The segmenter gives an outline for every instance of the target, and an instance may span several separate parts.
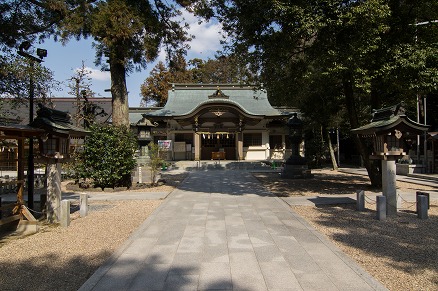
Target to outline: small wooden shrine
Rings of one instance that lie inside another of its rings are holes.
[[[44,134],[44,130],[31,127],[27,125],[13,124],[0,124],[0,139],[6,141],[17,140],[17,179],[6,180],[0,179],[0,186],[13,186],[16,190],[17,198],[15,203],[10,204],[0,205],[0,229],[15,229],[22,234],[36,232],[38,228],[37,221],[25,205],[24,197],[23,196],[25,179],[24,170],[25,159],[24,154],[24,140],[31,137],[34,138],[42,136]]]
[[[399,103],[399,104],[385,108],[373,111],[373,116],[370,123],[351,131],[365,138],[371,138],[373,142],[373,153],[371,158],[378,159],[386,159],[406,155],[406,149],[411,139],[415,138],[417,135],[422,134],[427,130],[429,126],[417,123],[408,118],[405,114],[404,102]]]
[[[48,222],[55,222],[59,221],[60,215],[61,193],[61,163],[69,158],[70,150],[70,138],[84,138],[89,132],[72,124],[70,115],[66,112],[61,111],[45,107],[42,104],[38,104],[37,116],[30,125],[35,128],[43,129],[45,134],[39,138],[40,152],[42,159],[47,163],[47,192],[46,213]]]
[[[373,111],[373,116],[370,123],[358,128],[352,130],[352,132],[357,134],[363,138],[368,138],[372,140],[373,148],[373,152],[370,158],[382,160],[382,186],[383,194],[387,199],[387,215],[395,215],[397,211],[396,176],[396,160],[406,155],[407,148],[411,142],[418,135],[423,134],[427,131],[429,126],[417,123],[408,118],[405,113],[404,103],[402,102],[396,105]]]

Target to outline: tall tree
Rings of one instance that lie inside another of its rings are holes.
[[[191,82],[190,74],[187,70],[187,64],[183,56],[179,54],[174,57],[169,63],[168,67],[161,61],[151,70],[150,75],[143,83],[141,86],[142,106],[156,105],[160,106],[164,106],[167,101],[168,91],[171,87],[171,83],[186,83]]]
[[[113,108],[112,120],[115,125],[129,126],[128,109],[128,94],[126,84],[126,75],[134,69],[141,69],[146,67],[147,63],[155,59],[159,51],[163,45],[170,59],[174,53],[183,54],[187,47],[185,43],[189,38],[186,32],[187,25],[179,22],[175,17],[181,14],[176,6],[165,1],[107,0],[109,1],[81,1],[80,5],[81,9],[77,9],[62,20],[59,26],[61,32],[60,36],[65,40],[71,37],[91,37],[95,40],[96,56],[96,63],[105,68],[109,66],[111,77],[111,89]],[[181,1],[184,6],[188,5],[190,1]]]
[[[141,93],[142,98],[141,105],[145,107],[152,105],[164,106],[166,102],[167,98],[167,92],[171,86],[172,78],[170,73],[163,62],[159,62],[151,71],[149,75],[141,86]]]
[[[438,5],[436,1],[427,0],[419,1],[393,1],[379,0],[357,1],[328,0],[320,1],[294,1],[258,0],[249,2],[237,0],[233,1],[214,0],[213,3],[221,21],[231,40],[230,47],[241,55],[246,55],[251,62],[261,73],[262,79],[271,93],[270,98],[276,103],[296,105],[301,104],[307,115],[313,115],[316,94],[331,99],[330,104],[338,103],[348,112],[346,117],[351,128],[358,127],[368,119],[372,108],[377,108],[402,99],[415,100],[414,91],[430,92],[436,89],[437,65],[436,67],[437,43],[436,27],[432,20],[438,19]],[[369,153],[365,141],[355,138],[357,147],[363,158],[373,185],[380,185],[380,177],[377,166],[368,159]],[[424,21],[430,24],[428,29],[414,25]],[[324,123],[328,124],[331,119],[325,119]]]
[[[5,0],[0,2],[0,97],[16,97],[19,102],[24,101],[29,95],[29,82],[30,76],[35,84],[35,98],[45,98],[50,94],[50,90],[56,89],[58,83],[53,80],[53,73],[39,64],[34,64],[31,66],[25,63],[29,61],[14,57],[15,51],[23,41],[35,42],[42,39],[55,32],[57,23],[65,17],[75,0],[41,0],[37,1],[33,0]]]
[[[82,65],[79,69],[75,70],[74,74],[69,80],[68,86],[70,90],[68,93],[74,96],[76,100],[75,103],[76,111],[73,117],[76,126],[85,125],[93,121],[94,117],[89,116],[88,112],[90,108],[90,103],[87,99],[94,97],[95,93],[91,89],[91,76],[90,78],[91,71],[86,68],[83,60]]]
[[[57,23],[66,16],[72,4],[78,1],[70,0],[65,1],[55,0],[41,0],[37,1],[33,0],[3,0],[0,4],[0,50],[4,52],[11,48],[15,47],[24,40],[31,41],[44,38],[50,33],[54,33]]]
[[[34,94],[35,98],[44,103],[50,96],[50,92],[57,89],[59,85],[59,82],[55,81],[53,77],[53,72],[38,63],[30,64],[30,60],[17,56],[4,56],[2,65],[0,67],[0,97],[13,98],[13,102],[20,104],[27,104],[30,93],[30,78],[34,84]]]

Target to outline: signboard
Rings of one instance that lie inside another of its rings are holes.
[[[174,145],[174,152],[185,152],[186,150],[186,146],[185,142],[175,142]]]
[[[171,148],[172,141],[170,140],[158,140],[158,148],[159,146],[160,150],[169,151]]]

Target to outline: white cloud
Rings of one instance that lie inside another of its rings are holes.
[[[208,58],[209,57],[213,57],[214,53],[222,48],[222,45],[220,44],[222,27],[219,23],[214,21],[198,23],[198,18],[192,14],[186,11],[181,14],[183,15],[185,22],[189,23],[190,28],[188,31],[189,35],[194,35],[195,37],[190,43],[189,57],[192,55]]]
[[[111,81],[110,72],[106,71],[102,71],[97,69],[94,69],[89,67],[85,67],[85,70],[89,72],[90,72],[89,77],[97,81]],[[77,68],[76,71],[80,70],[80,68]]]

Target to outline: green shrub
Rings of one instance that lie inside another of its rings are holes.
[[[131,173],[136,164],[134,157],[134,153],[137,148],[137,141],[133,133],[126,127],[119,127],[111,125],[94,125],[90,128],[91,134],[85,139],[84,149],[80,156],[80,161],[77,169],[81,178],[92,179],[94,183],[95,187],[105,188],[110,187],[131,187]]]

